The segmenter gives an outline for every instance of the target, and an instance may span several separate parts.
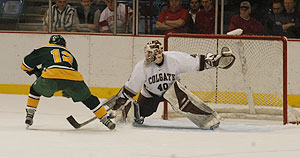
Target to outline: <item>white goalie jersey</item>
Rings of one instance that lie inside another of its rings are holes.
[[[195,56],[192,56],[186,53],[174,51],[163,51],[164,56],[163,63],[160,65],[155,64],[154,62],[146,66],[145,58],[137,63],[129,79],[125,84],[125,87],[131,90],[136,95],[142,88],[141,94],[146,97],[150,98],[152,96],[150,93],[154,94],[158,96],[162,96],[174,82],[175,80],[179,80],[179,74],[182,73],[196,71],[200,71],[204,69],[204,63],[200,63],[201,61],[199,55]]]

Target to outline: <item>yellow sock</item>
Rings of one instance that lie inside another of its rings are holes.
[[[30,107],[37,108],[37,107],[39,103],[39,99],[40,101],[39,97],[34,97],[34,98],[30,96],[32,95],[29,95],[28,98],[27,103],[27,107]]]
[[[101,106],[101,108],[100,108],[93,113],[98,117],[96,118],[100,118],[98,119],[102,118],[105,114],[106,116],[107,112],[105,108],[103,107],[105,106]]]

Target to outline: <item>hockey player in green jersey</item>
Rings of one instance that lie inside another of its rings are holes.
[[[73,102],[81,102],[87,107],[99,118],[101,122],[111,130],[115,128],[115,124],[108,118],[106,109],[100,103],[99,99],[95,96],[92,95],[89,89],[85,83],[81,73],[78,72],[78,65],[75,58],[71,53],[66,47],[66,42],[64,38],[60,35],[51,35],[49,43],[38,48],[33,50],[29,55],[25,56],[21,65],[22,70],[23,70],[29,75],[35,74],[37,76],[37,80],[31,85],[26,108],[26,114],[27,112],[25,123],[28,127],[33,124],[33,120],[34,114],[38,106],[39,101],[41,96],[52,97],[55,92],[59,91],[63,91],[63,95],[67,95],[72,98]],[[40,69],[36,68],[41,65]]]

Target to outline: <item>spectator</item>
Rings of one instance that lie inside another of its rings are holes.
[[[300,13],[300,0],[294,0],[295,5],[294,8],[296,12]]]
[[[250,16],[251,10],[251,6],[249,2],[248,1],[244,1],[240,3],[240,13],[239,15],[235,15],[231,18],[229,26],[229,31],[233,31],[234,30],[240,28],[243,30],[243,34],[250,35],[260,35],[264,34],[264,28],[262,24],[258,21]]]
[[[100,10],[101,13],[106,7],[106,0],[91,0],[91,7],[93,7]]]
[[[188,30],[187,24],[189,20],[188,12],[187,10],[182,8],[181,5],[181,0],[169,0],[169,7],[161,12],[158,19],[156,23],[156,28],[159,34],[166,34],[170,32],[181,33],[186,33]]]
[[[282,2],[282,0],[274,0],[273,3],[272,10],[269,11],[269,13],[265,19],[266,19],[265,21],[264,28],[267,35],[282,35],[282,27],[280,22],[279,21],[280,14],[283,12],[284,8]]]
[[[215,9],[213,6],[212,0],[202,0],[203,9],[202,9],[196,14],[196,18],[195,23],[194,32],[202,34],[214,34],[215,32]],[[220,14],[219,15],[220,17]]]
[[[107,6],[103,11],[101,14],[99,22],[99,28],[100,32],[105,33],[113,33],[114,31],[114,0],[106,0],[106,4]],[[129,27],[132,26],[128,23],[131,21],[132,21],[132,9],[128,7],[125,4],[119,3],[117,5],[117,32],[120,33],[126,33],[130,31]]]
[[[190,14],[192,18],[194,23],[195,23],[196,14],[200,11],[200,0],[190,0],[189,6],[190,6],[189,14]]]
[[[68,32],[72,30],[72,27],[75,9],[68,5],[67,0],[55,0],[56,4],[55,3],[52,7],[52,29],[55,31],[66,31]],[[45,17],[43,19],[43,29],[44,31],[48,31],[48,21],[49,9],[46,13]]]
[[[195,23],[195,19],[196,15],[200,10],[200,0],[190,0],[189,7],[190,8],[189,12],[190,20],[189,18],[189,23],[187,24],[189,28],[189,31],[187,32],[192,33],[193,33]]]
[[[284,0],[284,4],[285,10],[279,18],[279,20],[281,24],[283,33],[282,35],[283,35],[289,38],[295,38],[300,37],[299,33],[300,25],[299,17],[300,18],[298,11],[297,13],[295,9],[296,2],[295,4],[295,0]]]
[[[75,20],[74,24],[73,29],[79,32],[96,32],[98,31],[98,27],[100,15],[100,10],[96,9],[97,8],[91,6],[91,0],[81,0],[81,4],[80,6],[76,8]]]

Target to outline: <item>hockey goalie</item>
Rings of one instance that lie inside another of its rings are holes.
[[[123,87],[114,98],[118,98],[110,106],[115,110],[122,109],[123,120],[125,119],[129,110],[133,106],[135,119],[133,120],[138,124],[142,124],[145,118],[151,116],[157,109],[160,102],[167,101],[177,113],[181,114],[190,120],[200,128],[207,129],[213,129],[219,126],[220,121],[220,117],[213,109],[208,106],[182,85],[179,83],[179,74],[187,72],[197,71],[201,71],[212,68],[217,68],[228,69],[233,65],[235,58],[229,47],[223,47],[219,54],[208,53],[205,55],[191,55],[187,53],[175,51],[163,51],[163,46],[158,40],[154,40],[147,43],[144,49],[145,54],[145,58],[136,64],[130,77]],[[132,98],[138,94],[140,91],[140,93],[136,102]]]

